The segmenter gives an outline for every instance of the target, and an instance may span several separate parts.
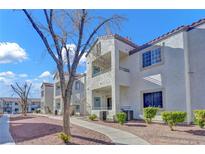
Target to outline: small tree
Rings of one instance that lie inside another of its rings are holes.
[[[97,115],[95,114],[93,114],[89,116],[89,119],[93,121],[97,119]]]
[[[205,110],[195,110],[194,113],[194,120],[195,124],[197,124],[200,128],[204,128],[205,124]]]
[[[20,102],[22,110],[22,113],[25,117],[27,114],[28,98],[28,97],[32,84],[30,83],[29,85],[26,81],[21,87],[16,81],[16,84],[15,85],[11,85],[11,87],[16,94],[20,97]]]
[[[161,113],[163,121],[166,123],[167,123],[171,130],[171,131],[175,130],[173,128],[174,125],[175,127],[177,123],[181,123],[185,121],[187,113],[186,115],[186,112],[177,111],[169,112],[171,111],[166,111]]]
[[[143,112],[145,113],[143,114],[145,122],[149,124],[150,122],[151,124],[152,120],[156,115],[159,109],[160,108],[154,107],[146,107],[148,108],[144,108]]]
[[[116,117],[119,124],[120,123],[122,126],[125,122],[126,120],[126,113],[122,112],[118,112],[120,113],[117,113]]]

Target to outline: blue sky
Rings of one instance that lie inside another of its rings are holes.
[[[5,96],[12,96],[12,92],[10,88],[10,84],[16,81],[21,82],[28,80],[33,83],[33,87],[31,97],[39,97],[40,84],[44,81],[52,82],[52,78],[51,74],[55,71],[55,64],[47,53],[45,48],[43,44],[36,33],[32,28],[30,24],[27,20],[24,15],[22,11],[6,10],[0,10],[0,51],[0,73],[0,97]],[[122,23],[121,30],[114,31],[125,37],[129,37],[132,41],[139,45],[143,44],[179,26],[189,24],[205,17],[205,10],[93,10],[92,13],[103,16],[107,17],[113,14],[118,14],[123,16],[128,19]],[[14,54],[15,52],[10,50],[16,50],[16,48],[20,49],[25,53],[19,57],[15,57],[16,55],[9,61],[5,62],[4,58],[8,58],[5,53],[2,56],[1,52],[5,50]],[[85,68],[86,67],[82,66],[77,70],[80,72],[84,72]],[[41,18],[41,14],[38,12],[35,13]],[[5,48],[1,48],[2,45]],[[5,45],[6,41],[8,43]],[[9,49],[5,49],[8,47]]]

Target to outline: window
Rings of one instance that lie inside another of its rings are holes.
[[[94,109],[99,110],[101,106],[101,101],[100,97],[94,97]]]
[[[93,76],[95,76],[100,73],[101,70],[100,67],[96,66],[93,66]]]
[[[81,82],[77,81],[75,83],[75,90],[80,90],[80,83]]]
[[[143,62],[143,67],[145,67],[153,65],[158,63],[161,62],[161,49],[159,48],[152,50],[146,52],[142,54]]]
[[[18,104],[16,101],[15,103],[16,107]]]
[[[163,104],[162,91],[158,91],[160,92],[145,93],[143,95],[144,103],[144,107],[150,107],[148,106],[152,107],[156,107],[163,108]]]

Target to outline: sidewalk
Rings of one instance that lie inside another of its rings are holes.
[[[15,144],[11,135],[9,131],[9,115],[3,115],[0,119],[0,144]]]
[[[109,137],[113,142],[114,143],[120,145],[118,144],[125,145],[146,145],[150,144],[146,141],[135,135],[128,132],[113,128],[110,127],[97,124],[87,121],[81,119],[76,117],[72,117],[71,119],[71,123],[75,125],[76,125],[92,130],[96,131],[105,135]],[[47,116],[49,118],[60,120],[62,120],[62,117],[60,116],[42,115],[41,113],[42,116]]]

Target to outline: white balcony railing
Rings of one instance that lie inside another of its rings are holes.
[[[120,66],[119,69],[125,72],[128,72],[129,74],[130,70],[128,69]]]
[[[107,69],[106,69],[92,75],[92,77],[95,77],[108,72],[111,71],[111,68]]]

